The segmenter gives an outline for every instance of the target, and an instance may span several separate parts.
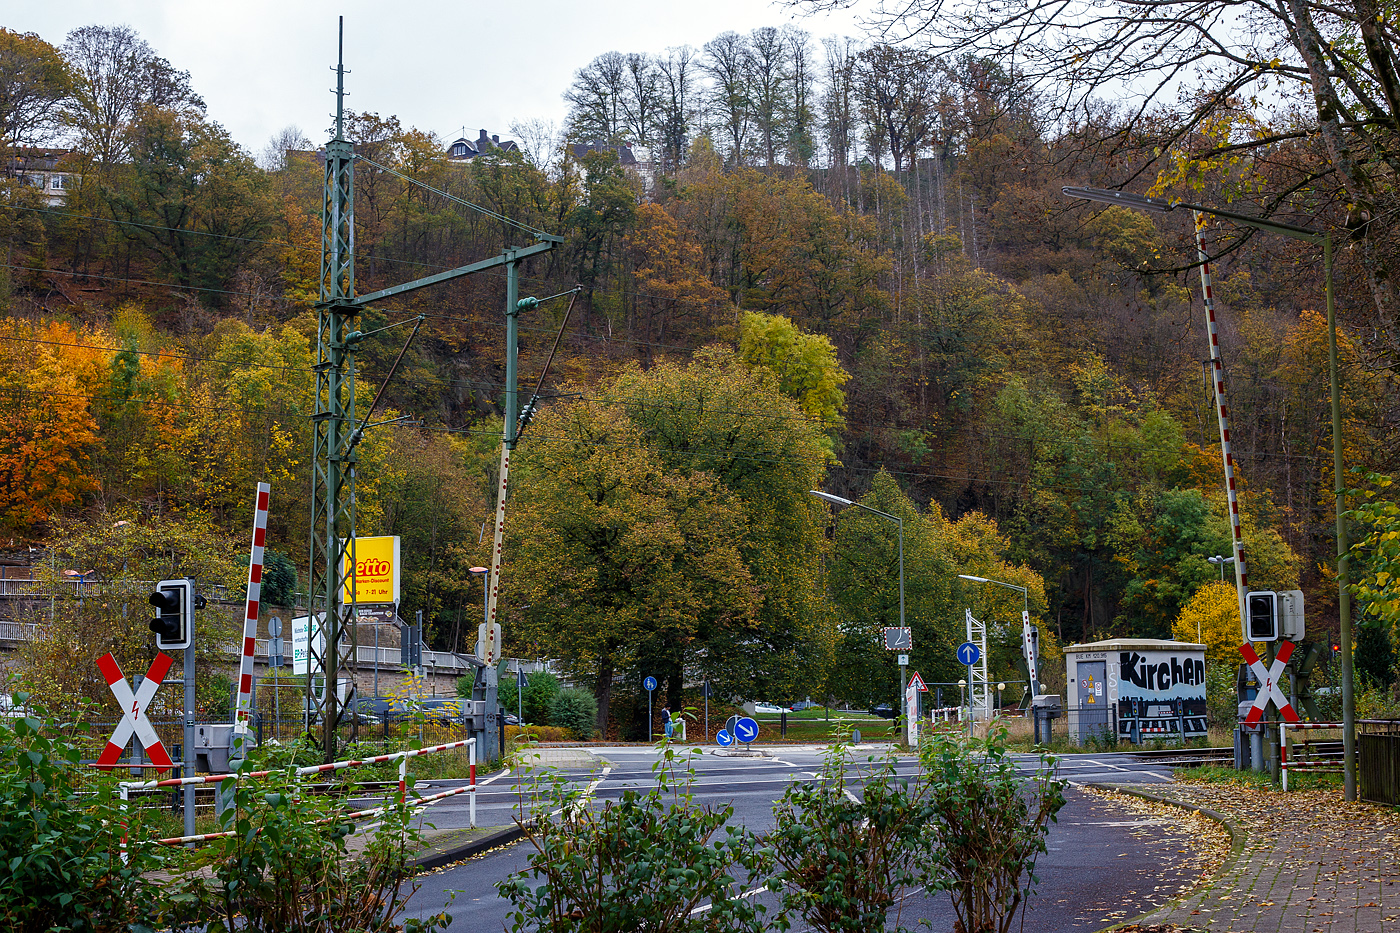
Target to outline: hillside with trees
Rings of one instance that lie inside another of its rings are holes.
[[[1168,637],[1220,577],[1206,557],[1232,553],[1193,235],[1186,211],[1158,216],[1066,199],[1062,185],[1124,188],[1335,231],[1346,484],[1369,490],[1353,533],[1361,615],[1388,630],[1397,616],[1385,535],[1397,525],[1384,477],[1400,468],[1392,293],[1395,112],[1392,26],[1355,18],[1325,25],[1350,42],[1271,46],[1261,72],[1239,65],[1233,80],[1177,68],[1180,95],[1119,95],[1110,64],[1086,78],[1052,42],[1006,53],[1007,21],[968,19],[965,34],[906,17],[903,42],[813,38],[794,26],[719,35],[701,47],[603,53],[577,68],[563,128],[534,121],[512,128],[524,147],[449,160],[446,141],[380,113],[347,116],[356,160],[356,266],[360,293],[496,255],[520,235],[473,204],[566,240],[523,272],[522,295],[582,289],[514,475],[502,598],[507,656],[554,657],[598,697],[603,722],[613,686],[656,672],[676,709],[682,683],[704,675],[730,695],[886,700],[894,669],[872,634],[897,620],[893,525],[864,514],[831,513],[808,489],[859,499],[904,519],[908,613],[925,679],[953,681],[964,606],[999,621],[1015,618],[1019,596],[960,585],[958,572],[1023,584],[1049,646],[1120,636]],[[127,27],[88,26],[62,38],[0,32],[0,530],[8,550],[50,549],[80,561],[73,544],[118,521],[241,538],[251,518],[253,483],[273,483],[269,543],[305,576],[324,143],[290,126],[255,156],[233,142],[181,71]],[[401,616],[422,610],[434,648],[471,651],[482,594],[469,569],[489,553],[504,375],[504,276],[485,272],[376,305],[358,321],[357,381],[372,392],[399,353],[402,333],[375,329],[420,313],[426,322],[386,391],[387,416],[412,419],[366,433],[357,474],[359,534],[401,534],[407,563]],[[1326,639],[1337,629],[1332,449],[1321,260],[1316,247],[1218,222],[1209,229],[1251,585],[1306,591],[1310,629]],[[564,309],[555,301],[523,316],[520,379],[527,391],[542,370]],[[61,199],[33,183],[43,159],[66,179]],[[993,651],[1000,676],[1016,680],[1010,640]],[[934,18],[937,4],[900,5]]]

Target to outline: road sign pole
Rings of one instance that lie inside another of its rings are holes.
[[[192,636],[189,644],[184,650],[183,664],[184,708],[183,766],[182,777],[193,777],[195,767],[194,737],[195,729],[195,657],[194,640]],[[184,834],[189,837],[195,835],[195,784],[186,784],[183,789],[183,804]],[[191,629],[193,634],[193,620],[191,620]],[[190,843],[188,847],[193,848],[194,844]]]

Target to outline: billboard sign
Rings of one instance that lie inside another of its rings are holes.
[[[395,604],[399,602],[401,570],[400,540],[398,536],[355,537],[354,602],[358,604]],[[348,603],[352,599],[350,579],[349,552],[347,548],[343,571],[346,581],[342,600]]]
[[[305,675],[313,661],[311,654],[311,638],[317,638],[317,653],[324,656],[324,634],[319,631],[319,617],[303,616],[293,618],[291,623],[292,669],[294,675]]]

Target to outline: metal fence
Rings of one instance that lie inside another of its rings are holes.
[[[1400,721],[1381,722],[1374,721],[1363,724],[1363,731],[1357,738],[1358,788],[1362,799],[1391,806],[1400,805]]]

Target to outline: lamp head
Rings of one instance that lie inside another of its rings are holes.
[[[987,578],[959,573],[958,578],[974,582],[983,583],[992,582]]]
[[[1064,186],[1061,192],[1067,196],[1107,204],[1143,210],[1155,213],[1165,213],[1174,209],[1176,205],[1164,199],[1147,197],[1114,190],[1072,186]]]
[[[810,490],[810,493],[816,497],[837,506],[844,507],[850,506],[853,504],[851,500],[821,491],[817,490]]]

